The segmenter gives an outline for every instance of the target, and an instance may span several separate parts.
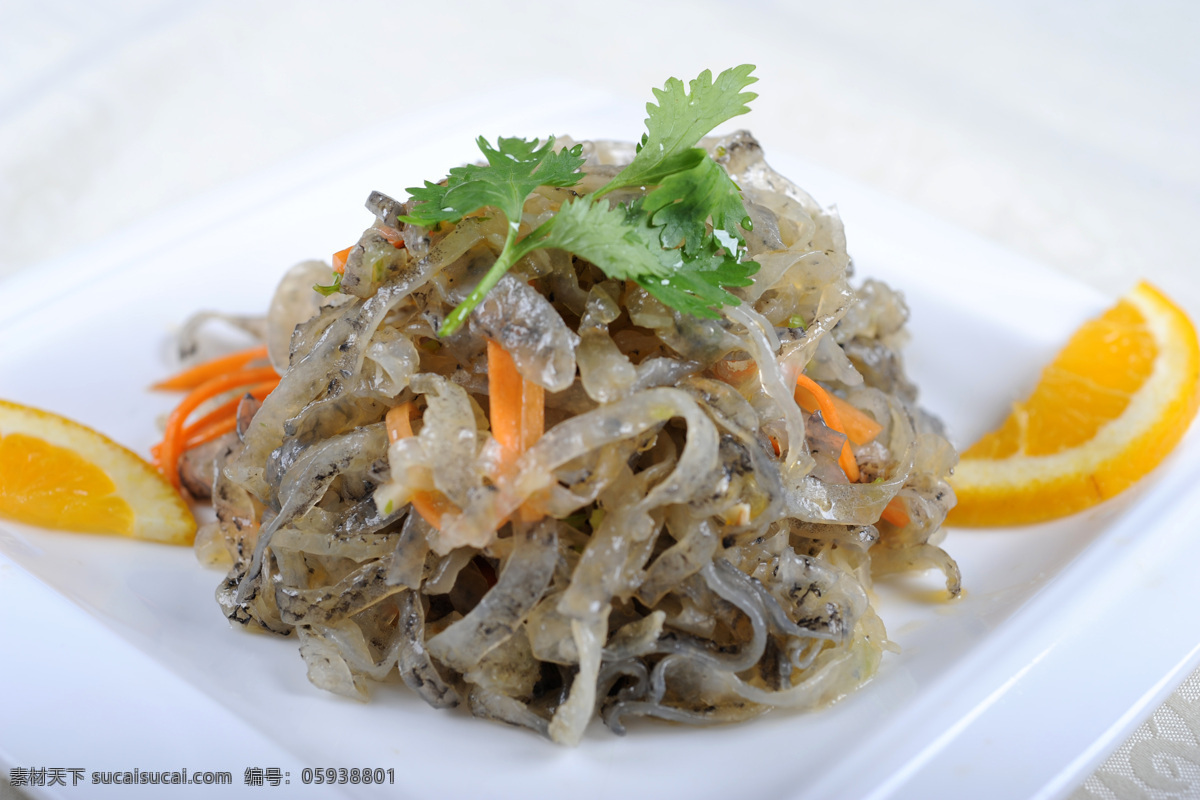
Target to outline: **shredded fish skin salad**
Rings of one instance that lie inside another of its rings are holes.
[[[473,715],[528,728],[560,744],[577,745],[594,715],[619,734],[637,716],[701,725],[748,719],[772,708],[813,709],[829,704],[869,680],[890,644],[868,594],[873,579],[891,573],[935,568],[943,572],[950,597],[960,593],[959,568],[938,545],[954,496],[945,479],[958,458],[937,420],[918,406],[899,353],[908,312],[900,293],[873,279],[854,287],[840,218],[769,167],[755,138],[742,131],[698,143],[741,193],[742,261],[758,265],[753,281],[725,284],[733,299],[704,317],[673,308],[632,278],[621,279],[567,248],[545,247],[521,254],[448,335],[447,322],[506,250],[570,203],[582,203],[638,157],[631,143],[556,141],[555,152],[578,153],[580,178],[572,187],[537,185],[520,204],[520,220],[486,212],[428,226],[408,221],[419,203],[373,193],[366,205],[377,217],[355,246],[334,258],[343,271],[324,299],[308,287],[329,277],[328,264],[306,261],[286,275],[266,316],[265,341],[281,382],[264,398],[246,396],[237,414],[237,429],[183,456],[193,493],[209,484],[217,520],[203,527],[195,545],[203,561],[232,564],[216,595],[226,617],[250,629],[298,637],[311,682],[336,694],[366,700],[370,683],[398,677],[434,708],[465,706]],[[594,201],[605,209],[635,207],[648,191],[635,185]]]

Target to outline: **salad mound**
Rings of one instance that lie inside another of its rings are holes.
[[[485,163],[452,169],[446,179],[414,188],[403,203],[376,191],[366,203],[375,221],[334,263],[305,262],[286,275],[266,317],[267,351],[282,376],[269,393],[241,400],[236,426],[186,465],[200,493],[208,481],[217,518],[197,535],[203,557],[232,564],[216,595],[226,617],[249,628],[298,637],[311,681],[328,691],[365,699],[371,682],[396,676],[434,707],[466,706],[474,715],[528,728],[560,743],[577,744],[594,715],[619,734],[638,716],[702,725],[746,719],[774,707],[812,709],[831,703],[871,677],[889,643],[867,592],[875,576],[902,571],[939,568],[951,595],[959,594],[959,569],[937,543],[954,496],[945,479],[957,456],[935,419],[919,407],[899,353],[908,312],[900,294],[877,280],[852,286],[841,220],[767,165],[760,144],[746,131],[705,139],[714,127],[748,110],[750,66],[658,89],[640,144],[480,138]]]

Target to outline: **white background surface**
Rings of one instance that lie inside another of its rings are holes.
[[[606,2],[601,4],[359,2],[355,4],[238,2],[0,0],[0,277],[27,268],[29,293],[47,292],[71,274],[38,274],[35,265],[79,249],[166,208],[360,130],[463,95],[550,79],[612,94],[638,108],[668,75],[683,77],[747,61],[758,64],[760,97],[746,123],[763,139],[865,183],[1115,295],[1147,276],[1200,318],[1200,240],[1194,232],[1200,211],[1200,6],[1192,3],[1039,2],[937,3]],[[1152,762],[1158,774],[1089,784],[1095,795],[1200,796],[1200,770],[1185,754]],[[1198,748],[1196,692],[1173,697],[1158,739],[1178,738]],[[552,131],[483,130],[479,133],[537,135]]]

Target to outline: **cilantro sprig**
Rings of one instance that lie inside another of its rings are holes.
[[[643,136],[634,159],[611,182],[596,193],[599,198],[617,188],[659,184],[669,175],[691,169],[707,154],[695,148],[696,144],[719,124],[749,111],[748,103],[758,96],[754,93],[741,91],[758,79],[751,76],[754,65],[742,65],[722,72],[714,82],[710,71],[706,70],[690,83],[690,95],[680,79],[670,78],[662,89],[652,89],[659,104],[647,103],[647,132]]]
[[[558,152],[553,151],[554,136],[539,147],[539,140],[499,137],[495,149],[481,135],[476,142],[487,160],[487,166],[468,165],[452,168],[444,185],[426,182],[424,187],[409,188],[409,194],[417,202],[409,214],[398,219],[431,228],[441,222],[457,222],[467,215],[487,206],[495,207],[506,216],[508,223],[505,243],[497,260],[465,300],[448,317],[438,332],[442,335],[453,333],[516,261],[524,255],[515,245],[525,199],[539,186],[570,187],[582,177],[579,169],[584,162],[581,145]]]
[[[749,111],[748,103],[757,95],[742,90],[756,81],[750,64],[723,71],[715,81],[707,70],[690,83],[690,90],[674,77],[654,93],[659,105],[647,103],[646,132],[631,163],[598,192],[563,203],[559,211],[521,239],[518,235],[524,201],[540,186],[571,187],[582,178],[582,146],[555,151],[553,136],[543,144],[538,140],[499,137],[495,148],[483,137],[476,140],[488,163],[453,168],[444,182],[408,189],[414,202],[403,221],[429,227],[455,221],[490,206],[507,218],[506,241],[496,261],[472,292],[446,319],[438,334],[452,335],[513,264],[540,247],[566,250],[597,265],[608,277],[632,280],[663,303],[682,312],[713,319],[720,315],[713,309],[741,302],[724,287],[749,285],[759,265],[744,258],[745,241],[742,230],[751,226],[738,186],[697,143],[719,124]],[[611,192],[634,186],[656,187],[644,197],[626,205],[614,205],[602,199]]]

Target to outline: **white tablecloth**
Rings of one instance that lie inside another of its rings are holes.
[[[1116,295],[1142,276],[1150,278],[1200,320],[1200,58],[1200,5],[1187,2],[1042,2],[1031,0],[822,3],[697,0],[661,3],[614,0],[593,4],[497,2],[183,2],[179,0],[0,0],[0,278],[83,247],[165,207],[371,124],[470,92],[554,77],[642,102],[663,79],[744,62],[758,64],[760,98],[749,123],[758,135]],[[1081,788],[1077,797],[1200,797],[1200,677],[1195,676]]]

